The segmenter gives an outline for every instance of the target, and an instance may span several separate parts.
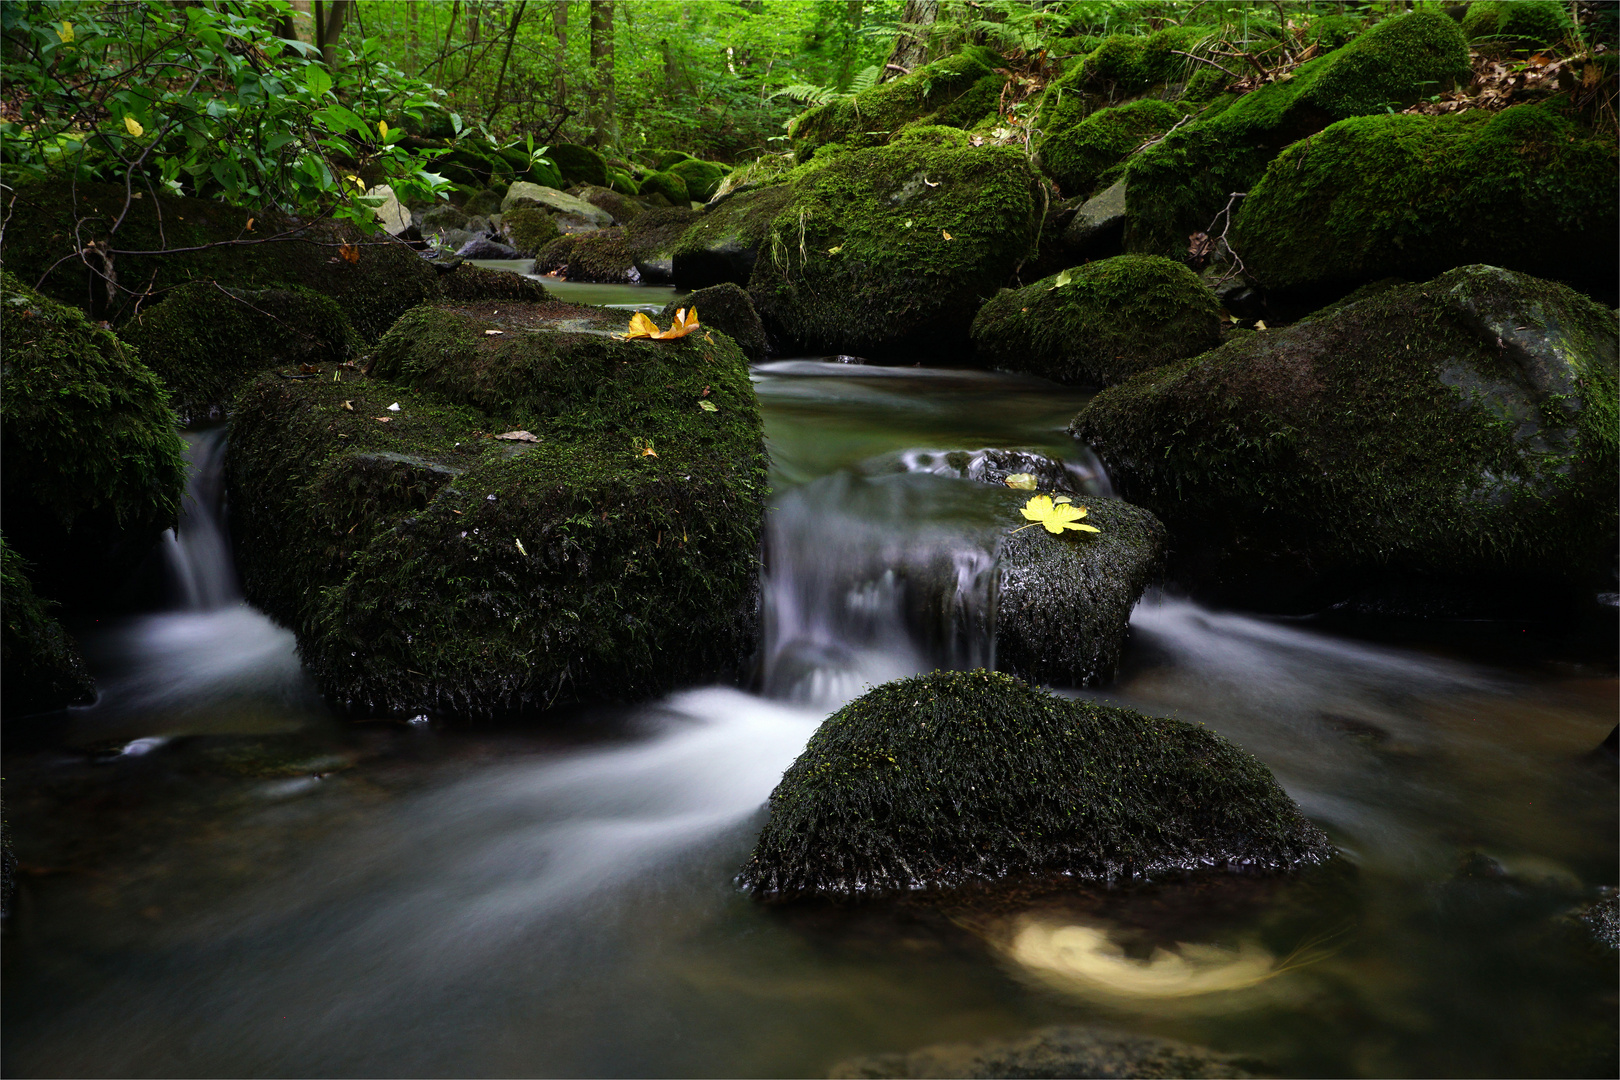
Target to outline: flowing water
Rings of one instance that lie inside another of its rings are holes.
[[[1107,493],[1102,469],[1063,429],[1085,396],[1036,380],[972,372],[802,361],[755,369],[773,460],[762,693],[699,686],[643,707],[576,711],[538,728],[470,731],[330,716],[300,673],[292,638],[239,600],[218,490],[223,429],[191,434],[193,496],[169,553],[175,610],[83,628],[102,694],[49,743],[6,748],[7,812],[24,872],[4,951],[6,1075],[820,1075],[849,1057],[1081,1023],[1174,1037],[1262,1059],[1285,1075],[1535,1075],[1613,1069],[1616,964],[1564,916],[1618,876],[1614,773],[1582,758],[1616,722],[1613,658],[1581,632],[1504,624],[1440,625],[1257,618],[1152,595],[1137,609],[1121,677],[1087,696],[1210,724],[1260,757],[1348,857],[1296,882],[1088,892],[968,919],[884,908],[786,912],[758,907],[732,885],[776,781],[826,714],[869,684],[933,667],[993,664],[997,528],[978,477],[995,449],[1044,454],[1078,492]],[[664,296],[621,287],[591,300],[660,307]]]

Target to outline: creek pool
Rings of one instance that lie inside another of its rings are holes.
[[[1153,594],[1136,609],[1123,675],[1089,696],[1210,724],[1261,758],[1346,855],[1338,865],[1295,880],[1086,892],[964,918],[898,906],[781,911],[755,905],[732,885],[778,777],[829,711],[871,683],[942,664],[992,661],[979,612],[994,571],[994,523],[971,469],[983,449],[1020,448],[1063,460],[1082,491],[1107,492],[1098,462],[1063,429],[1086,395],[1034,379],[968,371],[845,365],[804,359],[757,366],[776,488],[767,543],[765,660],[754,690],[699,686],[642,707],[573,710],[541,728],[463,730],[332,716],[304,680],[290,636],[239,601],[219,504],[220,431],[191,433],[194,499],[170,555],[173,609],[80,627],[103,694],[48,737],[6,742],[6,811],[22,873],[5,943],[3,1068],[8,1076],[823,1075],[848,1058],[1078,1023],[1170,1037],[1264,1061],[1283,1076],[1615,1074],[1616,954],[1593,947],[1566,913],[1620,875],[1614,770],[1586,758],[1616,722],[1613,628],[1262,618]],[[917,568],[951,566],[957,594],[933,624],[916,613]],[[590,285],[589,302],[656,308],[670,291]],[[1160,946],[1208,961],[1195,971],[1152,951]]]

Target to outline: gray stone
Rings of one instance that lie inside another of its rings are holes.
[[[516,249],[485,237],[474,237],[457,249],[456,254],[469,259],[488,259],[509,260],[521,258]]]
[[[1122,250],[1126,216],[1126,181],[1122,179],[1083,204],[1075,214],[1062,234],[1062,242],[1074,256],[1086,258],[1101,258],[1119,254]]]
[[[520,181],[512,184],[502,202],[501,209],[503,213],[515,206],[526,202],[538,205],[559,215],[558,225],[564,225],[563,218],[573,218],[588,223],[590,228],[602,228],[610,226],[615,222],[612,214],[584,200],[557,190],[526,182]],[[564,231],[581,231],[564,226]]]

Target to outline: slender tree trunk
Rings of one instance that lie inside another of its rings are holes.
[[[453,0],[447,27],[445,40],[438,59],[435,82],[442,85],[445,65],[450,52],[451,43],[459,12],[460,0]]]
[[[472,76],[479,52],[476,47],[481,41],[482,5],[478,0],[467,0],[467,38],[469,46],[467,50],[463,77],[464,81]]]
[[[528,0],[519,0],[507,31],[507,41],[498,75],[486,124],[493,122],[502,105],[501,94],[520,23]]]
[[[555,53],[556,73],[554,81],[554,92],[558,109],[566,108],[567,100],[566,60],[568,25],[568,0],[552,0],[553,22],[553,29],[555,40]]]
[[[853,73],[852,69],[855,55],[857,36],[863,21],[865,4],[863,0],[847,0],[844,38],[838,75],[835,84],[839,90],[847,90]]]
[[[885,82],[910,72],[927,61],[930,31],[938,16],[939,0],[907,0],[901,19],[901,31],[880,80]]]
[[[323,5],[322,0],[314,0],[313,9],[317,46],[321,51],[323,63],[330,70],[335,71],[337,64],[337,44],[346,21],[356,0],[329,0]]]
[[[598,148],[612,147],[617,144],[617,123],[614,72],[614,0],[590,0],[590,52],[592,71],[592,79],[588,95],[588,119],[592,129],[592,143]]]
[[[420,48],[419,21],[420,5],[416,3],[408,3],[406,7],[408,30],[408,42],[407,65],[409,71],[414,75],[419,74],[420,70],[419,60]]]

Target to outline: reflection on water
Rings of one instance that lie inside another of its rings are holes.
[[[1154,597],[1136,611],[1124,676],[1091,695],[1211,725],[1258,754],[1354,861],[1291,881],[1192,882],[1075,894],[972,924],[870,909],[791,914],[757,907],[732,886],[774,783],[831,707],[871,682],[941,663],[977,664],[993,658],[994,523],[971,469],[987,447],[1045,454],[1081,490],[1102,490],[1094,459],[1062,430],[1083,396],[1033,380],[975,373],[788,363],[756,369],[775,469],[766,588],[767,698],[719,688],[693,689],[644,707],[573,714],[531,731],[435,731],[391,722],[336,724],[307,695],[287,634],[228,597],[112,628],[97,653],[103,699],[74,720],[79,744],[115,740],[123,752],[7,755],[7,810],[26,872],[5,955],[5,1066],[12,1075],[820,1075],[844,1057],[1003,1036],[1054,1023],[1104,1023],[1261,1057],[1285,1075],[1491,1075],[1612,1070],[1615,966],[1559,920],[1617,874],[1614,779],[1578,760],[1615,722],[1613,671],[1492,664]]]
[[[535,259],[514,260],[468,260],[476,265],[487,268],[517,273],[541,282],[554,298],[568,303],[600,306],[630,311],[658,312],[666,304],[687,295],[671,286],[608,284],[572,282],[533,273]]]

